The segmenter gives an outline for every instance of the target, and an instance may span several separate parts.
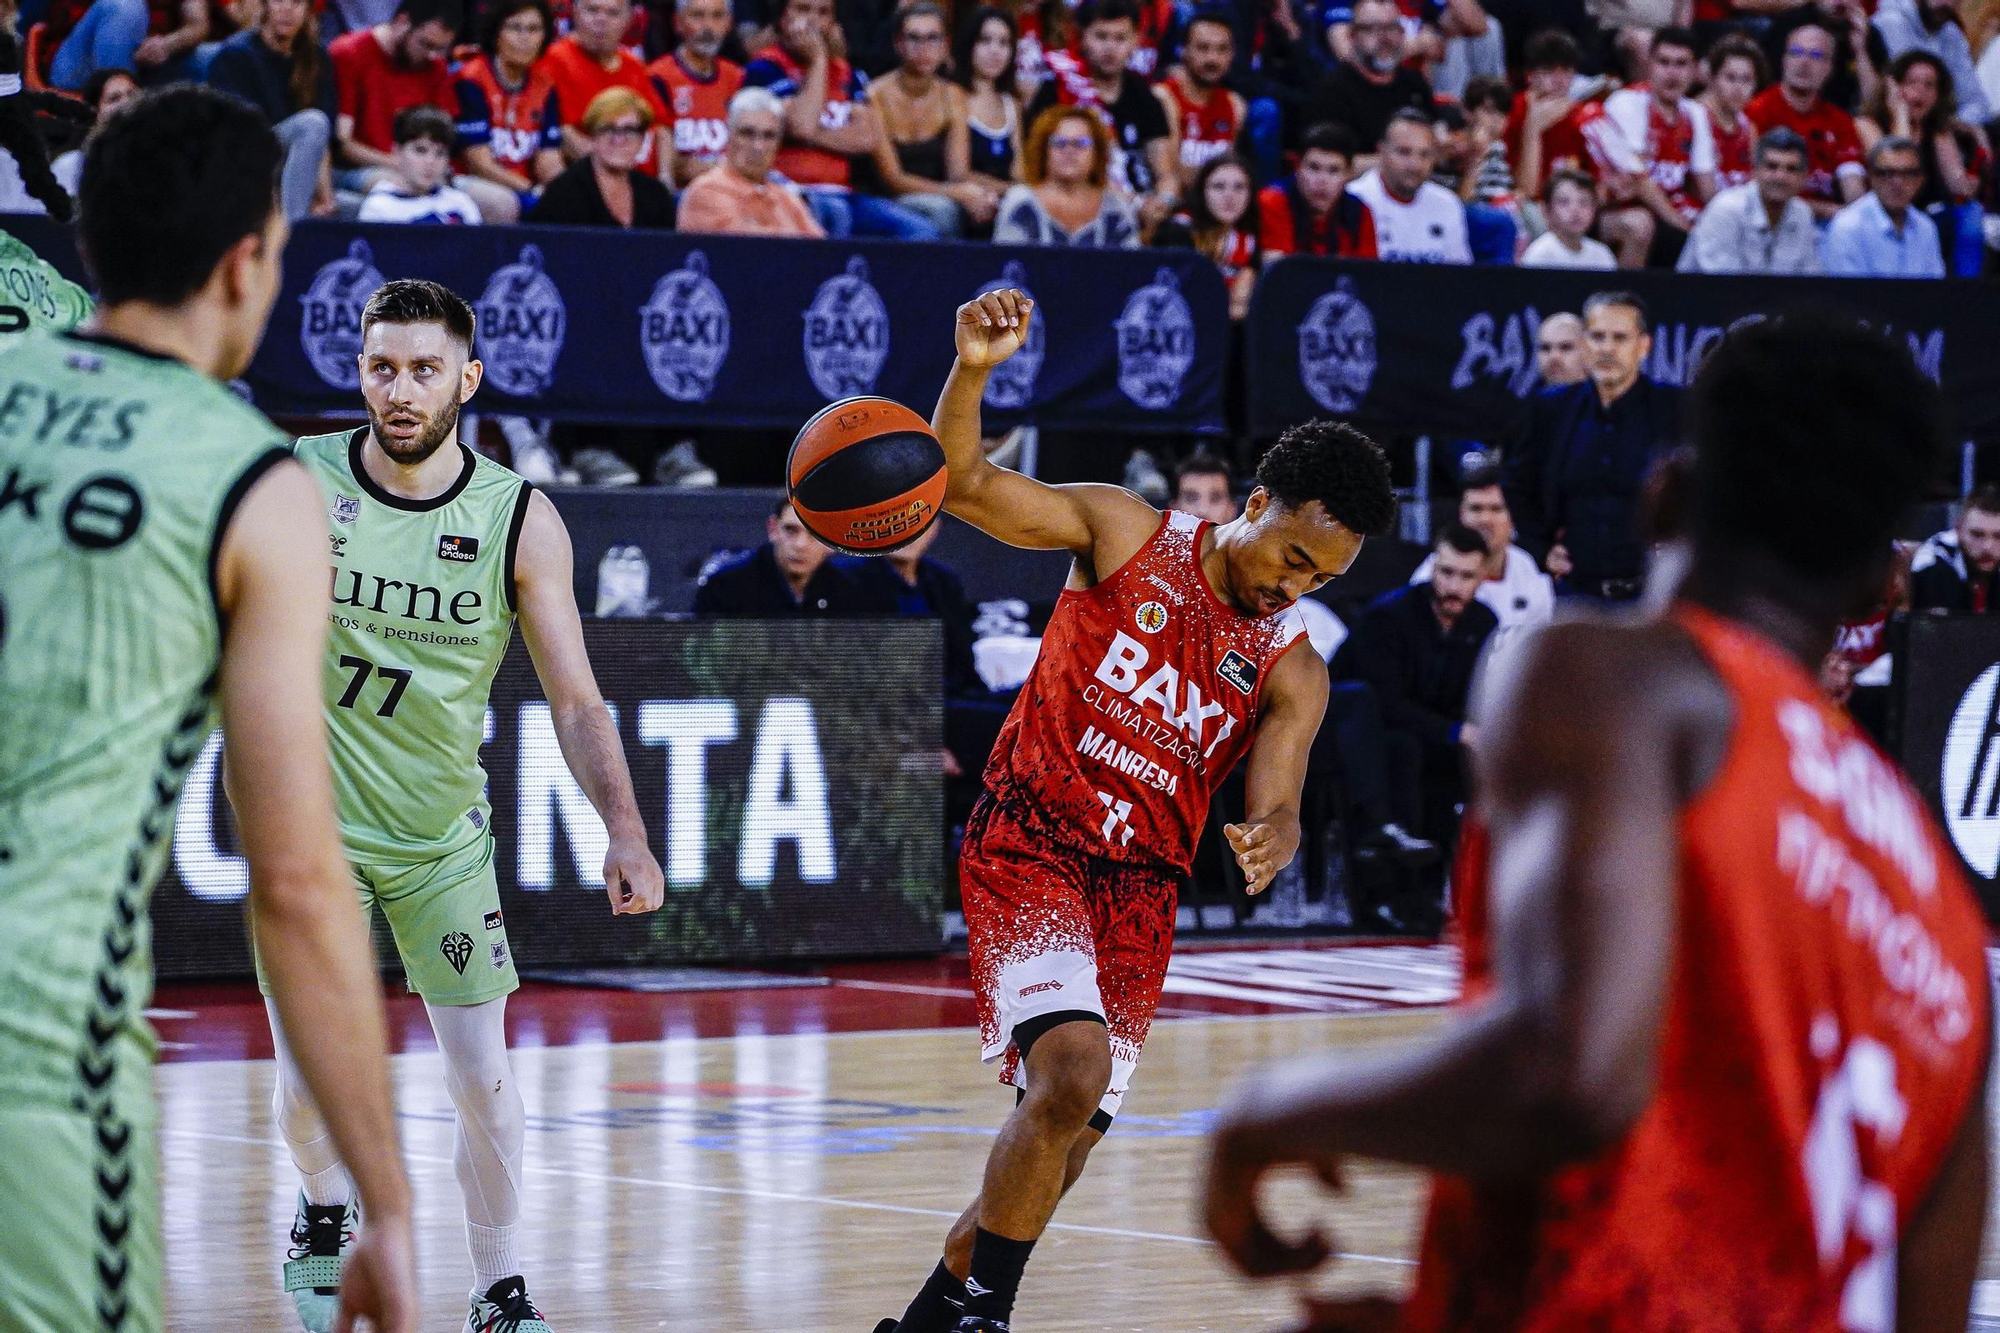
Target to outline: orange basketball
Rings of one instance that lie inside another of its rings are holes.
[[[880,396],[850,398],[829,405],[803,424],[790,450],[787,473],[790,498],[803,524],[824,542],[853,555],[881,555],[914,541],[938,518],[948,482],[944,452],[928,422],[909,408]]]

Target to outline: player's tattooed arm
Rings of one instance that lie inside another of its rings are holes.
[[[538,491],[531,495],[516,557],[516,605],[522,631],[551,710],[551,718],[566,764],[605,823],[610,839],[604,870],[606,889],[614,914],[650,912],[660,907],[664,893],[663,874],[650,849],[618,733],[605,705],[587,655],[572,585],[573,552],[567,532],[553,505]]]
[[[1159,513],[1128,490],[1110,485],[1051,485],[994,464],[987,458],[982,442],[981,405],[989,373],[1025,345],[1035,310],[1034,302],[1017,288],[989,292],[958,308],[954,330],[957,357],[936,408],[932,424],[946,455],[948,479],[944,508],[1003,542],[1022,548],[1070,551],[1090,570],[1111,570],[1130,558],[1160,525]]]
[[[1246,822],[1224,826],[1224,833],[1247,880],[1248,894],[1262,892],[1295,857],[1301,840],[1300,805],[1310,750],[1325,710],[1330,688],[1326,667],[1304,636],[1277,661],[1265,686],[1257,735],[1250,750],[1246,772]]]

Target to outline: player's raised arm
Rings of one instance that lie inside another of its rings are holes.
[[[618,732],[606,708],[587,655],[572,585],[573,548],[554,504],[538,491],[531,494],[516,557],[515,586],[518,621],[550,706],[553,726],[567,765],[605,823],[610,839],[604,870],[613,913],[639,913],[657,910],[664,898],[663,873],[650,850]]]
[[[1088,560],[1108,529],[1122,525],[1135,530],[1142,541],[1158,522],[1158,512],[1127,490],[1109,485],[1050,485],[994,464],[987,458],[982,444],[981,403],[990,371],[1024,346],[1035,307],[1031,299],[1015,288],[986,293],[958,309],[954,334],[957,358],[938,401],[932,424],[945,453],[949,477],[944,508],[1003,542],[1022,548],[1066,550]]]
[[[323,522],[319,493],[302,468],[284,461],[251,487],[228,528],[215,564],[217,595],[227,623],[221,663],[222,712],[234,809],[250,873],[253,932],[286,1030],[313,1036],[295,1047],[296,1060],[363,1202],[369,1220],[352,1255],[342,1289],[344,1319],[365,1315],[383,1332],[413,1329],[416,1316],[410,1192],[403,1168],[386,1064],[386,1027],[375,959],[339,844],[320,692],[328,596],[325,558],[317,544],[297,539]]]

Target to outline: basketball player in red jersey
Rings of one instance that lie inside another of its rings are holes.
[[[1313,1328],[1399,1327],[1407,1332],[1614,1329],[1624,1333],[1908,1333],[1966,1328],[1988,1181],[1985,1075],[1992,1037],[1981,919],[1953,858],[1905,779],[1817,689],[1813,675],[1840,621],[1881,589],[1893,526],[1942,462],[1939,395],[1902,349],[1854,326],[1783,319],[1737,328],[1716,349],[1692,389],[1693,459],[1682,499],[1685,572],[1672,601],[1639,619],[1562,622],[1523,647],[1484,693],[1475,831],[1459,876],[1471,1000],[1460,1020],[1404,1050],[1297,1064],[1240,1088],[1213,1141],[1205,1205],[1209,1228],[1238,1266],[1257,1276],[1308,1270],[1328,1256],[1324,1238],[1280,1239],[1257,1215],[1256,1181],[1275,1164],[1304,1163],[1335,1184],[1347,1153],[1397,1161],[1438,1172],[1415,1293],[1393,1324],[1380,1303],[1319,1306]]]
[[[1386,459],[1374,444],[1347,427],[1315,422],[1289,431],[1263,459],[1241,517],[1219,527],[1180,512],[1163,515],[1126,490],[1108,485],[1051,486],[989,463],[981,447],[980,406],[990,370],[1021,347],[1032,316],[1030,300],[1008,288],[960,307],[955,332],[957,357],[932,421],[950,469],[944,509],[1014,546],[1071,552],[1075,563],[1044,636],[1037,663],[998,739],[964,838],[961,880],[985,1060],[1003,1060],[1002,1079],[1022,1091],[988,1159],[980,1193],[948,1235],[944,1257],[900,1321],[883,1321],[877,1333],[1005,1333],[1027,1255],[1119,1107],[1162,991],[1177,903],[1214,789],[1247,753],[1247,820],[1224,831],[1254,894],[1266,887],[1298,850],[1300,786],[1328,693],[1327,673],[1290,604],[1350,567],[1365,537],[1388,529],[1397,514]]]
[[[1240,95],[1221,86],[1234,62],[1234,32],[1225,15],[1199,12],[1188,22],[1181,63],[1153,88],[1172,129],[1178,173],[1178,191],[1183,200],[1192,196],[1195,175],[1207,161],[1231,152],[1246,120],[1246,104]]]

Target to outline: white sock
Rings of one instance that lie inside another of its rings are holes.
[[[308,1203],[317,1206],[347,1205],[352,1196],[352,1184],[343,1166],[337,1163],[325,1170],[303,1176],[303,1191]]]
[[[475,1277],[474,1296],[484,1296],[494,1284],[522,1273],[516,1250],[517,1222],[495,1227],[467,1221],[466,1231]]]

